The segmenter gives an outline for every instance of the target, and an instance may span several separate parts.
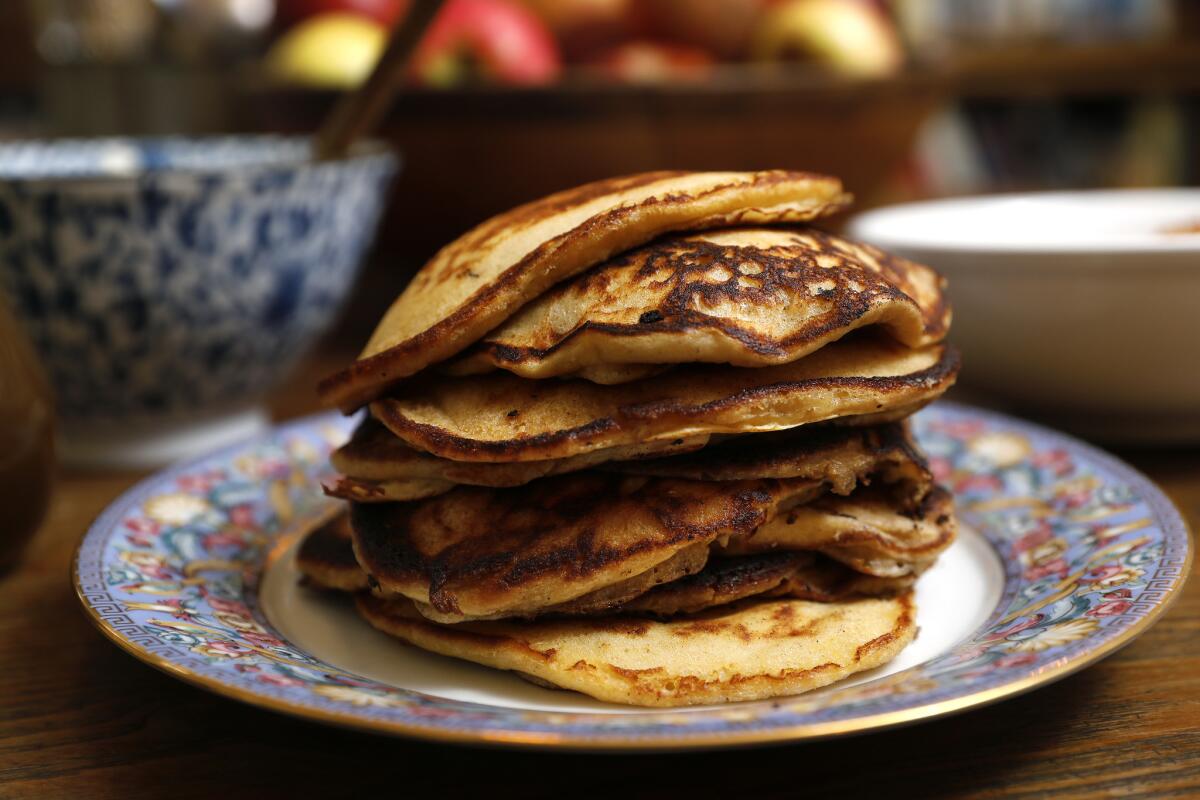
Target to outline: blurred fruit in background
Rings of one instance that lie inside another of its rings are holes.
[[[537,15],[513,0],[448,0],[434,18],[428,30],[419,43],[413,57],[413,77],[423,85],[446,87],[481,79],[515,85],[539,85],[554,82],[561,73],[561,61],[556,43],[550,31]]]
[[[904,62],[904,50],[891,18],[880,6],[868,0],[786,0],[772,6],[758,22],[752,45],[754,58],[761,61],[799,61],[816,63],[843,73],[867,77],[888,75],[898,70]]]
[[[904,63],[904,51],[885,3],[868,0],[447,0],[416,49],[411,79],[415,84],[443,89],[478,82],[525,86],[549,85],[570,74],[626,84],[694,82],[710,77],[718,66],[748,61],[792,63],[867,77],[892,73]],[[363,81],[383,49],[389,29],[403,19],[411,0],[279,0],[273,28],[279,34],[264,61],[272,77],[288,83],[327,88],[349,88]]]
[[[538,15],[515,0],[447,0],[440,9],[414,51],[410,79],[416,84],[442,88],[480,81],[516,85],[540,85],[553,82],[560,77],[561,61],[554,36]],[[326,88],[351,88],[365,79],[383,51],[391,28],[402,20],[409,6],[408,0],[282,0],[276,26],[283,31],[264,59],[269,73],[278,80],[294,84]]]
[[[288,83],[332,89],[355,87],[367,77],[384,49],[388,35],[388,28],[363,15],[346,12],[331,12],[309,17],[291,27],[272,46],[265,59],[266,70],[275,78]]]
[[[701,48],[664,42],[646,41],[633,41],[612,47],[601,54],[590,63],[592,74],[617,82],[649,84],[677,82],[691,82],[703,80],[711,74],[715,63],[713,56],[707,51]]]

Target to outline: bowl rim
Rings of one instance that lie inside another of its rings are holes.
[[[985,238],[975,241],[960,239],[939,242],[936,238],[921,235],[905,237],[896,223],[897,219],[915,213],[924,215],[943,213],[946,209],[976,206],[982,214],[991,206],[1023,201],[1052,202],[1092,201],[1099,199],[1135,199],[1140,196],[1188,198],[1200,204],[1200,187],[1180,187],[1062,190],[994,193],[925,200],[896,204],[868,210],[854,216],[847,224],[847,230],[852,236],[886,249],[916,253],[926,257],[953,254],[989,255],[1087,255],[1185,254],[1200,253],[1200,232],[1173,235],[1162,232],[1098,238],[1093,243],[1077,239],[1051,240],[1032,240]]]
[[[357,141],[346,155],[324,161],[316,161],[311,158],[311,151],[302,158],[289,157],[281,160],[229,164],[217,166],[185,166],[113,172],[90,171],[73,173],[11,174],[0,168],[0,185],[41,186],[127,186],[149,177],[164,178],[260,175],[264,173],[308,168],[328,169],[356,162],[379,160],[396,169],[402,162],[401,154],[387,141],[376,137]],[[158,146],[181,143],[204,145],[258,145],[274,143],[284,146],[306,145],[314,140],[314,136],[271,133],[233,134],[68,137],[25,138],[0,141],[0,156],[29,146],[65,148],[106,144],[135,147]]]

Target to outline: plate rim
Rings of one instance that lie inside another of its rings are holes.
[[[606,752],[698,750],[817,740],[896,728],[980,708],[1052,684],[1102,660],[1132,642],[1161,619],[1181,595],[1192,568],[1195,549],[1191,527],[1170,498],[1144,473],[1116,456],[1066,433],[1001,412],[943,399],[935,405],[955,413],[965,413],[997,422],[1004,426],[1055,440],[1135,485],[1165,531],[1181,534],[1186,548],[1180,576],[1168,592],[1146,615],[1119,631],[1109,641],[1054,668],[959,697],[849,719],[648,738],[631,735],[613,738],[532,730],[498,729],[459,730],[318,708],[241,688],[193,671],[132,642],[102,618],[84,594],[78,567],[83,547],[93,534],[109,529],[101,525],[125,498],[161,480],[164,475],[243,450],[256,441],[265,440],[289,429],[310,427],[329,412],[320,412],[275,423],[267,433],[172,464],[137,481],[110,502],[81,535],[69,564],[71,585],[88,621],[107,639],[139,661],[192,686],[258,708],[300,719],[355,730],[450,744],[520,748]],[[264,558],[263,572],[286,551],[304,530],[298,526],[280,533]],[[646,708],[643,713],[661,713],[679,709]]]

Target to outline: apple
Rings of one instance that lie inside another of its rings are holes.
[[[561,74],[561,60],[554,38],[541,20],[530,10],[514,0],[448,0],[437,13],[413,54],[412,75],[420,83],[433,86],[446,86],[459,83],[477,73],[498,82],[521,85],[537,85],[553,82]]]
[[[335,12],[310,17],[291,28],[273,44],[266,56],[265,63],[268,72],[280,80],[307,86],[338,89],[351,88],[361,83],[371,71],[386,45],[389,32],[386,27],[359,14],[344,12]]]
[[[752,50],[755,59],[776,61],[798,58],[818,62],[844,73],[861,76],[878,76],[893,73],[903,65],[904,51],[891,19],[871,0],[786,0],[772,6],[763,16],[753,37]]]

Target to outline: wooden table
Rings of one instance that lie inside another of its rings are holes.
[[[995,706],[914,727],[838,740],[724,753],[638,756],[558,755],[438,746],[326,728],[245,706],[184,685],[128,657],[94,631],[79,609],[68,579],[69,559],[86,525],[138,475],[66,473],[59,486],[48,518],[16,572],[0,579],[0,798],[322,797],[502,795],[547,796],[660,794],[695,786],[710,793],[739,798],[778,795],[967,797],[1200,795],[1200,580],[1193,578],[1179,602],[1150,632],[1106,661],[1046,688]],[[1168,454],[1126,452],[1121,454],[1157,481],[1180,506],[1193,529],[1200,529],[1200,450]],[[314,408],[310,386],[322,367],[315,362],[278,394],[275,411],[290,416]]]

